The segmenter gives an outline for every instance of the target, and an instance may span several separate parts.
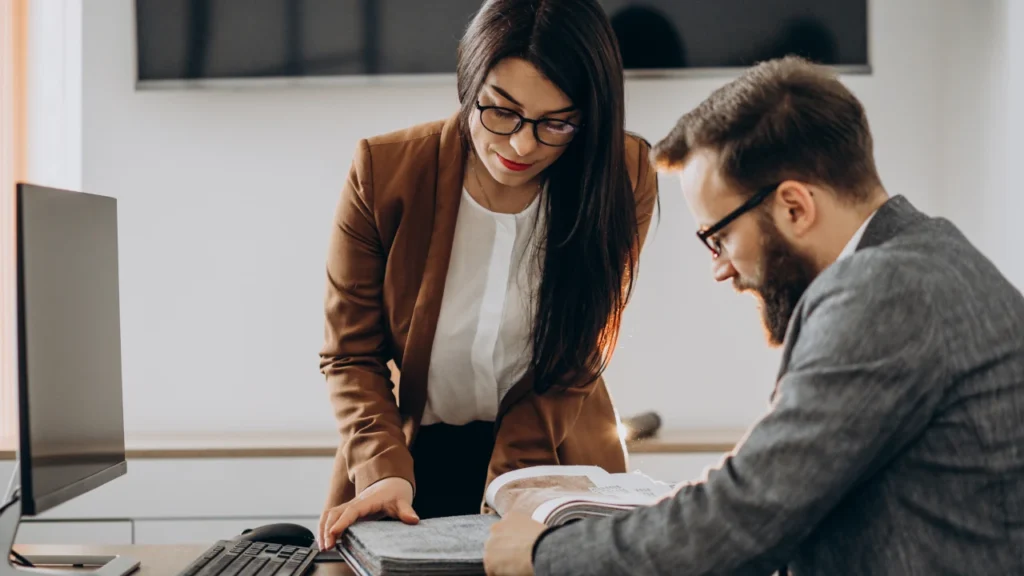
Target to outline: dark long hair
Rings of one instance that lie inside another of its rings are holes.
[[[604,370],[618,335],[622,311],[629,298],[636,269],[639,245],[635,201],[627,171],[624,144],[624,90],[621,58],[614,33],[603,10],[596,0],[487,0],[471,22],[458,49],[457,79],[462,133],[469,151],[469,125],[480,90],[490,69],[502,59],[515,56],[531,63],[570,98],[581,111],[583,126],[562,156],[547,170],[546,221],[542,276],[536,300],[536,315],[532,332],[532,367],[535,390],[540,394],[555,386],[582,386],[594,381]]]

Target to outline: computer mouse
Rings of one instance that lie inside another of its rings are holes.
[[[315,545],[315,538],[313,532],[304,526],[291,523],[274,523],[243,531],[237,539],[286,546],[311,547]]]

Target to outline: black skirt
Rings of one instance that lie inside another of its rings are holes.
[[[441,423],[423,426],[418,431],[411,450],[414,463],[416,486],[413,508],[421,519],[472,514],[480,513],[488,467],[494,446],[494,422],[477,421],[460,426]]]

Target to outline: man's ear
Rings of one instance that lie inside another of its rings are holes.
[[[809,232],[818,217],[816,204],[813,190],[804,183],[793,180],[786,180],[780,184],[776,192],[773,209],[776,225],[785,235],[800,238]]]

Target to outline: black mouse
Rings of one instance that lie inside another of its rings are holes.
[[[315,545],[315,538],[312,531],[301,525],[289,523],[275,523],[261,526],[253,529],[246,529],[237,539],[286,546],[311,547]]]

